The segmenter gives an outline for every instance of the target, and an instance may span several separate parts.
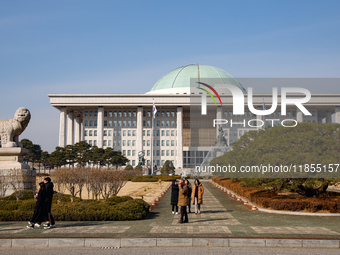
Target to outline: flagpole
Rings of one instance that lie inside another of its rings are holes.
[[[153,98],[152,114],[152,124],[151,139],[151,172],[152,176],[154,172],[153,155],[153,130],[154,114],[154,110],[153,108],[154,104],[154,100]]]

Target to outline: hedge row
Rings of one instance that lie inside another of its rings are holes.
[[[328,197],[316,198],[295,197],[291,197],[283,195],[276,195],[269,191],[258,188],[250,187],[246,187],[242,186],[241,182],[236,180],[229,179],[223,178],[211,178],[214,182],[226,188],[256,204],[261,207],[275,210],[298,211],[316,212],[321,211],[327,211],[331,213],[340,213],[340,193],[332,192],[328,192]]]
[[[136,220],[143,219],[149,211],[149,205],[144,201],[140,199],[133,199],[130,197],[111,197],[104,202],[93,200],[85,200],[71,203],[63,202],[59,204],[53,203],[52,208],[52,213],[56,221],[113,221]],[[33,215],[36,202],[36,199],[29,199],[21,201],[6,200],[0,201],[0,221],[29,221]]]
[[[180,176],[176,175],[171,176],[153,175],[147,175],[145,176],[138,176],[131,178],[131,181],[134,182],[156,182],[160,180],[163,181],[170,181],[175,180],[181,178]]]

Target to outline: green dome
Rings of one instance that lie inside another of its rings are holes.
[[[202,81],[205,79],[214,79],[214,84],[210,84],[208,85],[221,84],[232,84],[238,87],[244,91],[246,90],[242,86],[235,78],[225,71],[219,68],[207,65],[200,65],[192,64],[177,68],[170,72],[164,76],[154,85],[150,91],[154,91],[159,90],[175,88],[194,87],[199,86],[195,83],[191,84],[190,82],[190,78],[198,79],[198,73],[199,71],[199,76]]]

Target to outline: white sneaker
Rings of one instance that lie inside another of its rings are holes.
[[[172,210],[172,214],[175,214],[174,210],[173,212]]]
[[[34,227],[38,227],[39,229],[40,225],[41,224],[36,223],[35,222]]]
[[[178,215],[178,212],[174,213],[177,215]]]

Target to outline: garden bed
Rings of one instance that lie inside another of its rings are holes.
[[[258,188],[252,187],[248,187],[242,186],[241,181],[223,178],[213,178],[212,181],[227,189],[232,191],[236,194],[245,198],[252,203],[253,203],[260,207],[273,210],[296,211],[301,212],[336,213],[340,213],[340,193],[334,192],[326,192],[323,197],[316,198],[314,197],[305,197],[301,196],[296,193],[288,192],[287,191],[275,194],[270,191]]]

